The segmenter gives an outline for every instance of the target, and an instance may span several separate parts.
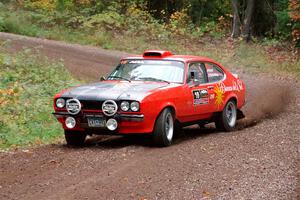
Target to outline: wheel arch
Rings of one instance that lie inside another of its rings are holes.
[[[232,93],[231,95],[227,95],[229,96],[225,99],[222,109],[223,110],[226,104],[231,100],[233,100],[235,103],[237,107],[238,103],[238,98],[236,94]]]
[[[238,107],[237,97],[233,96],[232,97],[228,99],[228,102],[227,100],[225,105],[231,100],[233,100],[235,102],[237,111],[237,120],[245,118],[245,115],[244,114]]]
[[[159,110],[158,108],[159,113],[158,111],[156,118],[161,114],[164,109],[169,108],[171,109],[174,118],[176,118],[176,114],[177,112],[176,107],[174,103],[170,101],[167,101],[159,105]]]
[[[235,96],[233,96],[229,98],[226,102],[226,103],[232,100],[236,103],[237,106],[237,97]]]
[[[163,111],[167,108],[169,108],[171,111],[174,118],[174,122],[175,121],[177,120],[176,115],[176,110],[175,106],[171,103],[167,103],[163,105],[162,105],[159,110],[158,114],[156,115],[154,124],[152,132],[154,129],[155,125],[157,122],[157,120]]]
[[[172,126],[172,130],[171,134],[168,129],[167,131],[168,133],[165,132],[165,127],[166,113],[168,113],[172,115],[173,117],[173,124],[174,122],[175,124],[176,116],[176,111],[175,107],[169,104],[166,105],[161,107],[159,112],[156,117],[155,122],[153,129],[153,141],[157,144],[162,147],[165,147],[171,145],[175,129],[174,127],[174,123]],[[171,139],[169,138],[170,136],[171,138]],[[172,134],[171,136],[169,135]],[[163,127],[163,131],[162,129]]]

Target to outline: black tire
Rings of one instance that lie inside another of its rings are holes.
[[[67,145],[79,147],[84,145],[84,144],[87,134],[81,131],[73,131],[65,130],[65,137],[67,144]]]
[[[169,146],[172,144],[174,133],[175,126],[175,122],[173,114],[169,108],[165,108],[160,114],[156,121],[153,134],[154,143],[158,146],[164,147]]]
[[[236,102],[233,100],[231,100],[227,102],[222,112],[218,114],[218,115],[215,122],[216,128],[219,130],[229,132],[229,131],[233,131],[235,128],[237,117],[237,113]],[[232,111],[229,111],[230,110]]]

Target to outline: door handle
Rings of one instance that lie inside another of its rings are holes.
[[[214,86],[209,86],[206,88],[210,89],[214,89]]]

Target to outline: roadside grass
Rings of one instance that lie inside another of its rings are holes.
[[[62,130],[60,126],[52,115],[53,110],[52,105],[52,99],[54,94],[65,88],[78,84],[80,83],[73,78],[60,62],[55,63],[51,62],[46,58],[32,52],[32,50],[27,49],[15,54],[11,54],[5,53],[0,47],[0,117],[0,149],[13,148],[50,143],[58,139],[62,136]]]

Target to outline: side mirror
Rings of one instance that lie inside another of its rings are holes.
[[[101,76],[100,79],[100,81],[102,81],[106,80],[105,76]]]

